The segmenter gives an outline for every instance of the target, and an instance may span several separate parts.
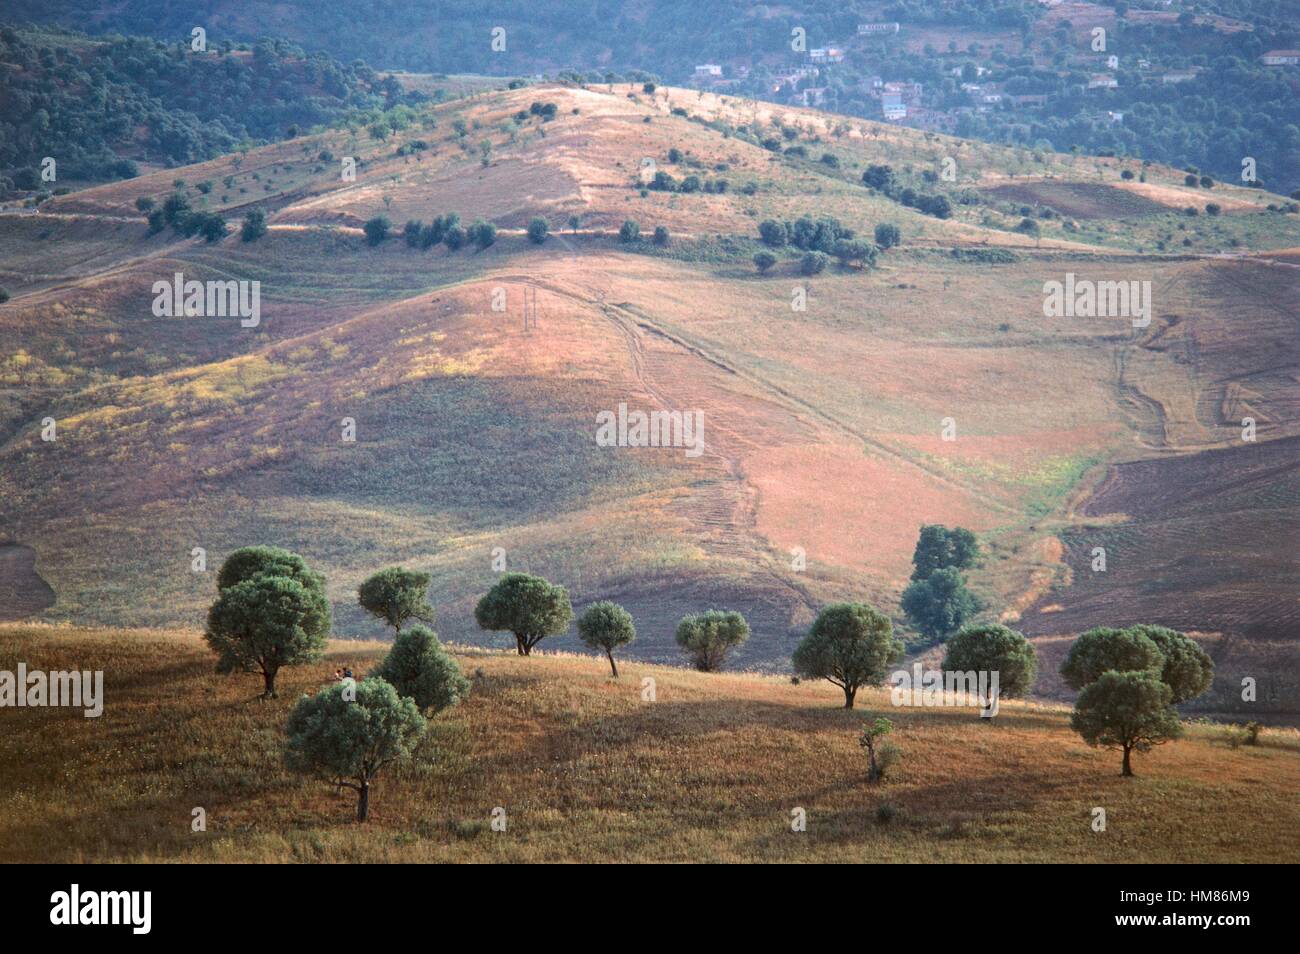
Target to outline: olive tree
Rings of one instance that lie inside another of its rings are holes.
[[[1164,662],[1160,672],[1160,679],[1172,689],[1172,703],[1176,705],[1199,696],[1209,688],[1213,679],[1214,671],[1213,661],[1201,646],[1185,634],[1166,627],[1144,624],[1139,624],[1128,628],[1127,632],[1144,636],[1154,643],[1164,658]]]
[[[902,595],[901,606],[915,627],[926,636],[937,639],[961,628],[980,608],[980,603],[968,589],[958,570],[954,568],[937,569],[923,579],[915,580],[907,586]]]
[[[392,567],[377,572],[364,581],[358,588],[358,603],[372,615],[382,620],[400,633],[404,624],[411,620],[417,620],[428,623],[433,622],[434,610],[425,597],[431,580],[431,574],[397,567]]]
[[[600,601],[587,608],[577,622],[578,635],[588,647],[605,652],[610,662],[613,678],[619,675],[613,655],[613,650],[632,641],[636,634],[632,616],[622,607],[610,601]]]
[[[357,684],[334,684],[311,696],[304,695],[295,706],[288,720],[286,762],[291,769],[324,777],[337,786],[351,788],[358,793],[357,822],[367,820],[371,783],[384,767],[396,761],[410,758],[426,731],[427,723],[412,699],[400,697],[396,689],[383,679],[370,677]]]
[[[1075,706],[1070,725],[1090,746],[1122,749],[1122,776],[1133,776],[1130,757],[1132,751],[1145,752],[1154,746],[1179,737],[1183,731],[1177,712],[1172,707],[1173,691],[1153,671],[1106,671],[1082,690]]]
[[[1014,698],[1027,695],[1032,688],[1037,672],[1036,650],[1022,634],[1000,624],[966,626],[949,640],[941,668],[944,672],[998,672],[998,693],[1001,697]]]
[[[463,674],[457,662],[446,652],[435,634],[425,626],[417,624],[397,635],[392,646],[382,662],[370,675],[382,679],[394,687],[400,696],[412,699],[422,713],[431,714],[456,705],[469,696],[470,684]]]
[[[705,672],[717,671],[721,668],[730,649],[745,642],[750,634],[749,626],[741,614],[734,611],[709,610],[703,613],[685,616],[678,624],[675,635],[676,643],[693,656],[693,664],[697,670]]]
[[[510,632],[516,637],[518,655],[528,656],[539,641],[549,635],[556,635],[566,631],[572,619],[572,609],[566,589],[535,576],[519,573],[506,573],[478,603],[475,610],[475,620],[483,630]]]
[[[264,684],[263,699],[276,697],[275,679],[281,667],[319,660],[330,631],[331,607],[324,593],[323,578],[307,568],[298,555],[269,548],[249,548],[232,555],[219,574],[219,596],[209,610],[204,640],[217,656],[217,673],[226,674],[237,671],[262,673]],[[241,574],[260,564],[271,568],[241,579]]]
[[[1157,645],[1147,636],[1139,632],[1097,626],[1081,634],[1072,644],[1060,671],[1063,681],[1072,689],[1081,690],[1108,671],[1125,672],[1149,671],[1158,676],[1164,664],[1164,658]]]
[[[792,659],[795,672],[804,677],[825,679],[842,689],[845,699],[844,708],[853,708],[856,692],[862,685],[879,685],[885,680],[888,664],[901,660],[904,650],[902,642],[894,638],[891,620],[870,605],[863,603],[842,603],[828,606],[821,611],[807,634],[794,651]]]

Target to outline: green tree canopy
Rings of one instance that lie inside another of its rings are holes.
[[[318,573],[309,569],[301,556],[282,548],[258,545],[240,548],[232,552],[225,560],[218,574],[217,585],[220,591],[259,575],[268,573],[292,578],[309,587],[324,593],[324,578]]]
[[[864,685],[880,685],[886,677],[888,665],[902,659],[904,648],[902,642],[894,638],[891,620],[870,605],[863,603],[841,603],[828,606],[821,611],[807,634],[794,651],[792,661],[796,673],[804,677],[825,679],[844,690],[845,708],[852,708],[857,690]]]
[[[966,626],[949,640],[941,669],[946,672],[995,672],[999,673],[998,696],[1006,698],[1023,697],[1031,691],[1037,671],[1036,651],[1023,634],[998,624]]]
[[[613,655],[613,650],[632,641],[636,634],[632,616],[622,607],[610,601],[600,601],[589,606],[578,620],[577,626],[579,637],[588,647],[606,652],[614,677],[618,677],[618,671]]]
[[[284,666],[314,661],[320,657],[330,630],[331,609],[323,591],[304,584],[297,579],[272,573],[262,573],[221,590],[208,615],[205,641],[218,657],[217,673],[227,674],[235,671],[260,672],[265,680],[263,698],[276,698],[275,681],[278,671]]]
[[[685,616],[678,624],[675,635],[677,644],[692,655],[695,668],[700,671],[711,672],[721,668],[730,649],[745,642],[750,634],[749,626],[741,614],[734,611],[709,610],[703,613]]]
[[[1164,663],[1160,673],[1161,680],[1172,689],[1172,703],[1176,705],[1199,696],[1209,688],[1213,679],[1214,667],[1212,659],[1196,641],[1182,633],[1166,627],[1144,624],[1139,624],[1128,628],[1126,632],[1135,633],[1146,637],[1154,643],[1164,658]]]
[[[478,603],[475,610],[477,624],[484,630],[511,632],[516,637],[518,655],[530,655],[532,649],[543,637],[565,633],[572,619],[572,609],[566,589],[535,576],[519,573],[506,573]]]
[[[936,570],[949,568],[968,569],[974,564],[979,552],[978,541],[972,532],[960,527],[950,528],[940,525],[922,525],[912,560],[914,567],[911,580],[924,579]]]
[[[384,680],[395,688],[400,696],[412,699],[422,713],[434,713],[458,704],[470,694],[470,683],[463,675],[459,665],[443,648],[436,635],[425,626],[417,624],[398,634],[380,666],[370,675]]]
[[[979,602],[967,588],[959,572],[952,567],[933,571],[927,578],[913,581],[904,591],[900,604],[914,626],[929,638],[941,638],[958,629],[979,610]]]
[[[371,782],[386,765],[412,757],[428,726],[411,698],[401,698],[396,689],[383,679],[370,677],[354,685],[343,683],[332,685],[311,696],[303,696],[291,712],[287,727],[286,763],[293,770],[319,775],[337,785],[351,788],[358,793],[357,822],[367,820]]]
[[[1075,704],[1070,726],[1091,746],[1123,749],[1122,776],[1133,776],[1130,757],[1132,751],[1145,752],[1154,746],[1179,737],[1183,728],[1177,713],[1172,707],[1172,690],[1152,671],[1106,671],[1084,688]]]
[[[1066,685],[1077,691],[1096,681],[1101,675],[1109,671],[1124,672],[1150,671],[1158,677],[1164,665],[1164,658],[1157,645],[1146,635],[1140,632],[1104,627],[1096,627],[1081,634],[1072,644],[1067,656],[1060,669],[1060,673]]]
[[[431,581],[430,573],[409,570],[399,567],[392,567],[377,572],[364,581],[358,589],[358,601],[365,610],[394,628],[399,634],[405,623],[412,619],[432,623],[435,614],[433,607],[427,602],[427,591]]]

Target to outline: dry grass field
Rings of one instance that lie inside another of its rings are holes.
[[[90,629],[0,624],[0,669],[103,669],[105,710],[98,720],[67,709],[0,709],[0,861],[317,862],[509,861],[1198,862],[1292,862],[1300,851],[1300,739],[1292,729],[1266,729],[1258,746],[1229,747],[1219,726],[1191,725],[1185,738],[1134,758],[1137,778],[1120,778],[1118,753],[1089,749],[1068,728],[1068,712],[1060,707],[1008,702],[991,723],[964,709],[898,709],[883,690],[864,693],[855,712],[844,711],[834,687],[752,674],[703,674],[627,661],[617,682],[601,658],[549,653],[525,659],[495,650],[455,647],[455,655],[474,685],[468,702],[435,717],[419,764],[389,769],[376,784],[368,823],[353,823],[354,801],[322,782],[288,773],[282,762],[285,719],[298,694],[323,686],[338,665],[367,670],[384,653],[382,644],[334,642],[323,662],[282,672],[280,699],[260,703],[256,677],[218,677],[206,648],[192,631]],[[903,760],[882,784],[868,784],[858,734],[865,719],[891,717]],[[492,831],[488,819],[497,806],[506,809],[506,832]],[[195,807],[206,810],[207,832],[190,831]],[[1106,808],[1107,831],[1092,831],[1093,808]],[[807,831],[790,830],[796,807],[807,812]],[[642,679],[655,680],[655,702],[642,701]]]

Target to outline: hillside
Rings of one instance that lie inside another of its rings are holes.
[[[93,32],[115,31],[177,41],[201,24],[215,42],[252,42],[270,34],[350,63],[357,56],[377,67],[442,74],[470,71],[498,76],[581,78],[585,83],[654,80],[781,103],[820,106],[857,117],[882,119],[886,90],[900,91],[903,110],[890,115],[905,125],[1038,149],[1134,156],[1240,182],[1244,157],[1255,159],[1257,180],[1284,194],[1300,188],[1300,125],[1296,120],[1297,68],[1268,65],[1263,53],[1300,46],[1294,7],[1285,0],[862,0],[832,5],[803,2],[760,4],[718,0],[704,7],[679,0],[498,0],[487,7],[435,0],[363,0],[335,9],[314,3],[261,0],[124,0],[109,6],[85,0],[10,0],[8,16]],[[1096,48],[1098,29],[1105,31],[1104,49]]]
[[[468,702],[435,717],[420,767],[393,767],[378,778],[367,825],[349,825],[355,799],[285,770],[282,758],[284,719],[298,695],[326,683],[337,666],[369,667],[383,653],[380,644],[334,643],[322,663],[283,671],[281,699],[258,703],[254,678],[214,676],[211,657],[193,632],[119,631],[0,625],[0,669],[104,669],[104,712],[94,720],[68,709],[0,709],[0,762],[7,782],[0,796],[0,861],[83,862],[745,861],[936,862],[1288,862],[1300,848],[1295,790],[1300,781],[1300,741],[1293,730],[1268,730],[1257,747],[1229,748],[1218,726],[1190,726],[1187,737],[1135,758],[1137,778],[1121,779],[1117,753],[1089,749],[1069,730],[1067,710],[1005,701],[992,724],[963,709],[897,709],[882,689],[862,694],[855,713],[842,710],[834,688],[746,674],[703,674],[630,662],[615,682],[602,659],[563,655],[518,656],[459,647],[455,654],[474,686]],[[865,720],[883,714],[894,720],[903,757],[893,777],[869,786],[857,737]],[[498,805],[506,810],[507,832],[491,831],[489,816]],[[1092,832],[1093,807],[1106,807],[1107,832]],[[205,808],[207,832],[191,832],[193,808]],[[807,831],[791,832],[792,809],[807,811]],[[641,701],[642,679],[655,680],[655,702]]]
[[[1131,160],[1004,148],[817,112],[679,89],[545,84],[420,107],[375,131],[344,127],[50,199],[34,214],[0,213],[0,335],[17,344],[0,365],[0,517],[22,606],[4,614],[105,625],[196,625],[213,597],[213,570],[230,549],[256,541],[292,547],[327,575],[340,635],[380,634],[355,606],[355,586],[375,568],[399,562],[430,570],[444,637],[500,645],[473,628],[471,607],[497,576],[494,557],[569,586],[576,606],[612,597],[633,611],[640,635],[633,655],[657,664],[681,660],[671,634],[679,616],[713,606],[743,610],[755,631],[736,664],[779,672],[817,609],[833,599],[866,599],[894,613],[920,525],[937,522],[976,530],[987,554],[971,578],[992,619],[1020,620],[1044,645],[1091,625],[1138,617],[1197,630],[1217,656],[1216,709],[1262,657],[1284,659],[1283,686],[1294,671],[1296,583],[1283,554],[1295,536],[1297,356],[1295,299],[1300,218],[1264,189],[1187,186],[1181,171]],[[1261,465],[1211,535],[1187,530],[1188,511],[1176,493],[1090,509],[1089,493],[1141,468],[1143,483],[1180,486],[1237,447],[1243,415],[1256,418]],[[754,270],[760,221],[834,217],[869,239],[876,224],[897,223],[904,239],[869,270],[834,265],[808,279],[788,247],[767,275]],[[1203,575],[1175,572],[1139,593],[1120,549],[1106,583],[1084,582],[1078,556],[1127,527],[1141,538],[1163,533],[1181,567],[1228,549],[1253,595],[1224,610]],[[1066,278],[1153,282],[1151,325],[1111,317],[1044,319],[1044,284]],[[596,415],[622,405],[703,413],[705,450],[598,447]],[[153,317],[153,284],[186,278],[260,281],[262,320]],[[136,200],[164,201],[177,181],[192,207],[230,219],[263,210],[270,232],[252,243],[150,232]],[[360,226],[382,213],[396,225],[452,213],[497,224],[497,242],[482,250],[367,243]],[[862,183],[864,170],[887,163],[906,190],[950,197],[951,217],[938,219]],[[643,191],[638,174],[646,157],[680,184],[693,175],[712,191]],[[618,240],[627,219],[669,230],[668,245]],[[535,215],[550,221],[551,237],[535,246],[521,233]],[[523,328],[524,289],[537,296],[537,326]],[[933,174],[951,156],[959,173],[951,185]],[[1293,693],[1270,701],[1274,713],[1295,713]],[[207,550],[207,572],[191,571],[192,548]],[[357,158],[355,182],[339,175],[343,156]],[[58,440],[40,440],[44,417],[57,420]],[[794,288],[807,289],[807,309],[791,309]],[[1271,527],[1278,545],[1260,546],[1258,527]],[[341,440],[344,418],[356,422],[356,442]]]

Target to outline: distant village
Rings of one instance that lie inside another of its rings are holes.
[[[900,35],[905,30],[899,22],[858,23],[855,40],[806,50],[804,62],[763,72],[766,81],[762,89],[754,89],[755,76],[750,66],[707,63],[695,66],[693,80],[696,86],[721,92],[728,91],[759,93],[766,99],[791,105],[836,110],[836,90],[825,81],[830,67],[845,61],[847,47],[855,43],[860,49],[866,40]],[[870,75],[857,80],[858,92],[878,105],[878,113],[867,117],[942,132],[953,132],[961,115],[995,110],[1046,106],[1048,95],[1044,93],[1010,93],[998,82],[982,79],[993,71],[983,66],[971,64],[950,69],[966,98],[965,104],[940,108],[925,103],[923,84]],[[1071,56],[1068,65],[1088,74],[1083,88],[1088,91],[1115,89],[1120,86],[1118,58],[1100,53],[1091,55],[1082,53]],[[1143,78],[1171,85],[1194,80],[1203,68],[1155,69],[1148,59],[1138,59],[1133,65]],[[1300,66],[1300,50],[1274,50],[1261,54],[1258,61],[1269,67]],[[1111,110],[1105,112],[1110,122],[1123,123],[1124,112]]]

